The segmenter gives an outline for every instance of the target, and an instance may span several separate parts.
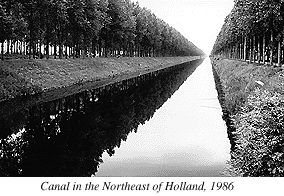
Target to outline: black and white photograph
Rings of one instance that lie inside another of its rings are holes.
[[[156,194],[232,194],[253,186],[259,186],[257,193],[277,194],[277,189],[269,189],[269,181],[279,185],[284,173],[284,0],[67,0],[0,0],[0,180],[4,190],[8,190],[14,179],[20,182],[31,180],[27,186],[20,184],[28,191],[33,186],[37,193],[82,193],[90,191],[99,193]],[[250,185],[256,179],[260,184]]]

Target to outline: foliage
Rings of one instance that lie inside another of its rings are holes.
[[[24,152],[23,150],[27,143],[24,139],[24,134],[25,136],[26,132],[22,130],[22,131],[16,134],[13,134],[9,136],[5,139],[0,140],[1,149],[0,150],[1,157],[0,158],[0,175],[3,176],[16,176],[20,174],[21,174],[22,170],[18,166],[22,160],[21,156],[22,156]]]
[[[3,5],[2,7],[0,3],[0,42],[4,42],[7,38],[8,39],[11,32],[12,26],[12,18],[6,14],[4,8],[3,10]]]
[[[257,88],[253,94],[249,96],[246,104],[242,107],[242,111],[234,117],[236,130],[235,134],[237,139],[236,142],[237,143],[236,148],[232,154],[231,164],[236,171],[244,176],[284,176],[284,100],[284,96],[277,93],[273,93]]]
[[[176,30],[158,18],[149,10],[140,7],[138,3],[134,3],[129,0],[28,0],[24,1],[18,0],[2,0],[0,4],[0,40],[2,43],[11,41],[12,46],[16,48],[15,43],[18,41],[26,42],[28,49],[26,53],[35,58],[41,54],[49,58],[50,48],[52,45],[54,57],[58,55],[60,59],[64,54],[67,58],[67,48],[71,49],[73,57],[87,56],[90,53],[102,56],[116,55],[122,53],[126,56],[162,56],[160,55],[175,56],[201,55],[204,53],[190,42]],[[9,49],[7,53],[14,51]],[[44,46],[44,51],[40,46]]]
[[[284,0],[274,0],[276,1],[266,0],[261,1],[253,0],[235,0],[235,4],[231,12],[226,18],[217,38],[214,46],[211,53],[213,54],[217,54],[223,49],[240,41],[243,36],[248,37],[255,35],[263,35],[267,31],[273,30],[277,38],[283,35],[284,31],[283,27],[284,23]]]

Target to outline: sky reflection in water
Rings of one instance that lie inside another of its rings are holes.
[[[116,150],[116,154],[111,158],[104,152],[103,159],[105,163],[100,166],[97,176],[222,176],[220,173],[224,168],[229,157],[230,146],[224,121],[222,119],[222,112],[217,97],[214,80],[209,59],[206,59],[171,98],[155,113],[152,119],[139,127],[137,134],[129,134],[127,142],[123,142],[120,148]]]
[[[111,85],[110,90],[91,90],[58,100],[27,108],[8,118],[0,120],[0,127],[3,133],[11,133],[21,129],[25,131],[14,139],[8,138],[1,140],[1,151],[6,155],[1,157],[0,176],[89,176],[93,175],[100,176],[219,176],[224,167],[226,162],[229,158],[229,142],[227,138],[225,125],[221,118],[221,110],[218,102],[210,64],[207,60],[195,70],[202,61],[193,62],[162,71],[158,76],[148,75],[144,78],[140,77],[138,82],[134,80],[128,81],[129,90],[121,90],[122,84]],[[14,121],[20,117],[22,121]],[[12,150],[15,145],[16,151]]]

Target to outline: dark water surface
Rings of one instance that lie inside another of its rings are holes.
[[[226,133],[226,128],[221,117],[222,113],[217,98],[210,62],[206,59],[202,64],[201,60],[181,65],[156,73],[143,76],[103,88],[91,90],[57,100],[27,108],[11,116],[0,119],[1,142],[0,176],[139,176],[220,176],[229,158],[229,152],[230,148]]]

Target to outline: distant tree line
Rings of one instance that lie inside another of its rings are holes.
[[[51,58],[64,58],[70,57],[77,58],[89,56],[102,56],[106,57],[119,55],[144,57],[151,56],[177,56],[200,55],[204,53],[183,36],[175,29],[162,20],[158,18],[149,10],[145,8],[141,8],[137,2],[135,3],[129,0],[24,0],[1,0],[0,5],[0,41],[2,57],[6,54],[13,54],[26,55],[30,58]]]
[[[218,36],[212,51],[213,55],[219,54],[229,58],[235,58],[245,60],[252,62],[264,63],[281,65],[284,61],[284,44],[283,40],[284,34],[284,0],[264,0],[260,1],[252,0],[235,0],[235,4],[230,14],[226,18],[223,26]]]

